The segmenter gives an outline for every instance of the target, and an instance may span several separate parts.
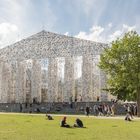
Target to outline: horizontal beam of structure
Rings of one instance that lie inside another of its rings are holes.
[[[4,48],[0,50],[0,61],[12,61],[16,60],[21,61],[29,59],[41,59],[55,57],[64,57],[77,56],[81,56],[86,54],[95,55],[99,55],[104,49],[105,48],[109,46],[107,44],[94,42],[66,36],[48,32],[44,31],[41,32],[36,34],[26,39],[24,39],[14,44]]]

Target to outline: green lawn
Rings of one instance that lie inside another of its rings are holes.
[[[0,140],[140,140],[140,121],[136,120],[132,122],[126,122],[123,120],[109,119],[105,119],[85,118],[87,117],[81,118],[87,128],[61,128],[59,125],[62,117],[54,117],[55,120],[51,121],[46,120],[44,116],[35,116],[15,115],[8,115],[0,114]],[[73,125],[75,118],[73,117],[69,117],[67,118],[67,122],[71,125]]]

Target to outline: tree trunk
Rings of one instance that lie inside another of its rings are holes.
[[[137,91],[137,116],[140,117],[140,88],[138,88]]]

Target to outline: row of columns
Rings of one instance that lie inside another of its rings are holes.
[[[0,101],[4,103],[8,102],[11,103],[11,102],[22,103],[29,102],[33,102],[34,98],[37,102],[41,102],[44,101],[43,97],[46,98],[45,101],[52,102],[62,101],[69,102],[72,97],[74,101],[79,95],[81,97],[81,101],[93,101],[94,91],[94,80],[93,68],[94,70],[92,56],[88,55],[84,55],[82,61],[82,75],[80,85],[81,89],[82,88],[80,93],[78,92],[77,91],[74,74],[74,57],[67,57],[65,58],[64,79],[63,90],[60,92],[60,87],[58,79],[58,59],[56,58],[49,58],[48,69],[48,87],[46,92],[46,96],[42,96],[42,74],[41,65],[40,61],[36,60],[32,60],[32,64],[31,71],[30,73],[27,73],[27,67],[25,62],[22,62],[16,61],[11,64],[6,63],[4,62],[0,62]]]

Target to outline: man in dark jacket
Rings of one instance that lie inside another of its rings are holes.
[[[87,116],[89,116],[90,112],[90,108],[87,106],[85,111]]]

